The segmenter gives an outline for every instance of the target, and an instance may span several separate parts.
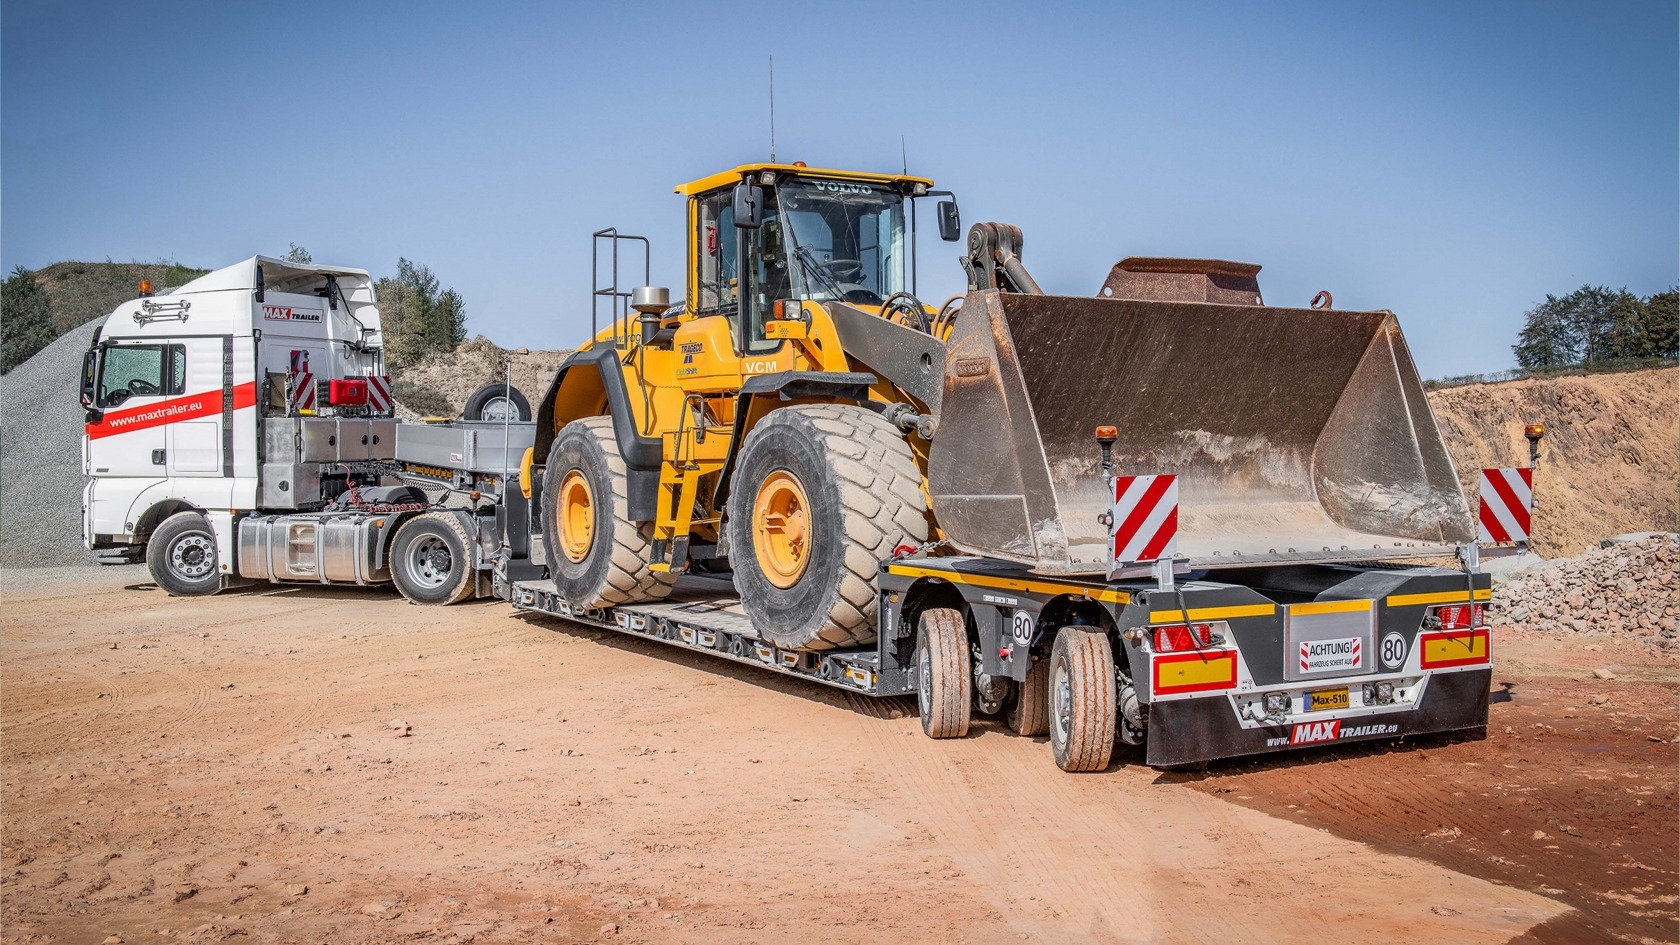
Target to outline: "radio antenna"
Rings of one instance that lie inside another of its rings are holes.
[[[908,175],[907,158],[907,145],[905,136],[901,134],[901,147],[902,173]]]
[[[773,55],[769,59],[770,127],[770,163],[776,163],[775,149],[774,102],[774,80]]]

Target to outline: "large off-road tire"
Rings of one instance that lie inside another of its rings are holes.
[[[918,621],[917,652],[918,707],[924,733],[935,739],[964,737],[970,725],[973,683],[964,621],[961,612],[946,607],[923,610]]]
[[[1059,631],[1055,640],[1050,663],[1049,734],[1055,761],[1062,770],[1072,772],[1102,771],[1108,765],[1116,737],[1116,679],[1111,644],[1104,632],[1076,627],[1065,627]]]
[[[787,649],[822,650],[874,642],[878,567],[901,544],[920,545],[928,536],[926,503],[915,458],[900,431],[876,412],[846,404],[812,404],[778,408],[759,421],[741,447],[728,501],[728,538],[735,581],[745,609],[765,639]]]
[[[668,595],[677,575],[650,571],[648,563],[652,537],[652,523],[640,524],[628,520],[627,469],[613,432],[610,416],[577,419],[563,427],[553,442],[543,476],[542,518],[545,553],[551,579],[562,596],[575,608],[596,608],[663,599]]]
[[[148,542],[146,555],[148,569],[156,583],[172,596],[202,596],[216,593],[221,587],[222,577],[219,571],[215,536],[206,518],[197,511],[181,511],[167,518],[154,530]]]
[[[447,512],[431,512],[414,517],[400,526],[390,546],[389,563],[393,583],[401,595],[413,603],[427,605],[445,605],[457,603],[471,596],[476,586],[476,575],[473,563],[473,541],[457,515]]]
[[[1014,733],[1025,736],[1040,736],[1047,732],[1049,724],[1049,688],[1050,660],[1041,658],[1033,661],[1029,668],[1026,679],[1018,684],[1006,714],[1006,723]]]
[[[492,382],[481,386],[468,397],[463,408],[463,419],[471,421],[502,421],[505,414],[511,410],[511,415],[505,418],[513,422],[530,421],[532,414],[527,398],[516,388],[501,382]]]

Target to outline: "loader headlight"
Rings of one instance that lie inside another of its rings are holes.
[[[760,184],[768,186],[774,185],[777,181],[777,175],[775,171],[769,170],[762,170],[759,174],[759,180]]]
[[[929,189],[927,184],[922,182],[917,182],[913,184],[912,191],[913,195],[919,197],[927,195]]]

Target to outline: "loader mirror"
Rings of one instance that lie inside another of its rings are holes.
[[[937,219],[940,238],[947,242],[954,242],[958,240],[960,235],[960,218],[957,203],[953,200],[942,200],[937,205]]]
[[[733,220],[736,228],[755,229],[762,225],[764,198],[763,189],[755,185],[744,182],[736,186],[733,196]]]

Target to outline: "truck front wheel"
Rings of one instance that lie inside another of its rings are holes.
[[[390,569],[394,585],[404,598],[418,604],[443,605],[457,603],[472,595],[475,585],[475,572],[472,556],[472,541],[456,515],[449,513],[427,513],[411,519],[401,526],[393,540],[390,552]]]
[[[1071,626],[1062,628],[1055,639],[1051,660],[1049,695],[1049,724],[1051,745],[1056,762],[1062,770],[1072,772],[1100,771],[1106,768],[1111,756],[1116,734],[1116,677],[1111,645],[1104,632]]]
[[[183,511],[170,516],[152,533],[147,546],[147,561],[148,569],[156,583],[173,596],[202,596],[216,593],[221,586],[215,535],[204,515],[194,511]]]

